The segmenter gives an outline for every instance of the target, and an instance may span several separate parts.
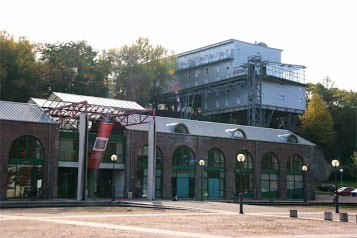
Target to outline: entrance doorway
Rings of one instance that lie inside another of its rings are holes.
[[[7,198],[25,198],[42,197],[42,181],[43,173],[42,175],[43,161],[43,149],[41,144],[35,137],[31,136],[22,136],[15,140],[12,144],[10,148],[9,158],[8,165],[7,188]]]

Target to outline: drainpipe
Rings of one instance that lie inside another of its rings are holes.
[[[52,198],[52,194],[53,195],[50,191],[50,175],[51,171],[50,171],[52,167],[51,158],[51,141],[52,129],[52,125],[50,124],[48,139],[48,160],[47,177],[47,190],[48,194],[46,194],[46,197]],[[43,187],[43,180],[41,186]],[[57,186],[58,188],[58,185]]]
[[[130,130],[130,153],[129,151],[130,157],[130,162],[129,160],[130,164],[129,179],[129,192],[132,192],[132,172],[133,174],[132,169],[132,130]]]
[[[257,168],[258,160],[257,155],[258,157],[257,148],[257,141],[255,141],[255,164],[254,168],[255,168],[253,171],[254,175],[253,173],[254,179],[253,183],[255,186],[253,187],[255,188],[254,191],[255,195],[254,193],[254,199],[257,199],[258,189],[259,187],[260,189],[260,184],[258,187],[258,179]],[[261,173],[261,166],[260,168],[260,175]],[[255,184],[254,183],[255,181]]]
[[[197,153],[196,151],[197,156],[195,157],[197,157],[195,165],[196,165],[196,168],[199,168],[198,162],[200,161],[199,152],[199,137],[197,134],[196,145],[196,149]],[[196,192],[198,195],[199,186],[200,188],[199,179],[196,179],[196,183],[197,187]],[[198,170],[196,170],[196,178],[199,178],[198,174]],[[201,198],[203,198],[203,196],[201,193]],[[203,177],[204,176],[202,172],[202,177]],[[203,192],[202,190],[204,189],[202,189],[201,192]],[[202,186],[202,181],[201,184]],[[202,178],[200,178],[202,179],[204,178]]]

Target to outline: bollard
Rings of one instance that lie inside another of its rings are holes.
[[[332,212],[324,212],[324,220],[328,220],[332,221],[333,220],[332,217]]]
[[[297,212],[297,210],[290,210],[290,217],[297,218],[298,217]]]
[[[348,213],[339,213],[340,222],[348,222]]]

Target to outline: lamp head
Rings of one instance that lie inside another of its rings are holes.
[[[242,162],[245,160],[245,155],[243,154],[238,154],[237,157],[237,161]]]
[[[332,160],[331,164],[332,164],[333,167],[338,167],[339,165],[339,161],[337,160]]]
[[[115,154],[111,155],[111,160],[112,162],[116,162],[117,160],[117,156],[118,155]]]
[[[204,166],[205,165],[205,161],[203,160],[199,160],[199,164],[200,166]]]
[[[305,164],[303,167],[302,165],[302,170],[305,171],[307,171],[307,166]]]

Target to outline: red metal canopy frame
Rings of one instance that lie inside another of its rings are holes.
[[[104,121],[113,123],[122,127],[133,125],[148,123],[148,119],[152,116],[155,121],[155,109],[143,109],[145,110],[131,109],[114,107],[99,105],[92,105],[85,101],[73,103],[74,102],[62,102],[52,101],[54,102],[44,104],[48,106],[42,106],[47,113],[51,116],[60,120],[62,129],[74,129],[78,128],[78,121],[81,113],[87,113],[88,120],[92,122],[100,122]]]

